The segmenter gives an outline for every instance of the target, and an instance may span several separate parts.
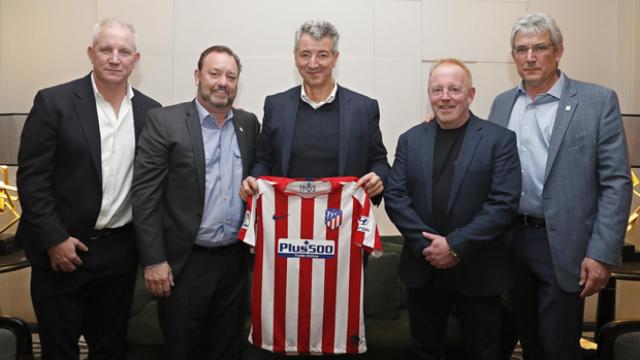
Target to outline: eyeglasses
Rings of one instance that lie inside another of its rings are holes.
[[[523,57],[527,55],[529,53],[530,49],[534,55],[538,55],[544,53],[553,46],[553,44],[547,43],[539,43],[541,44],[537,44],[530,46],[516,46],[514,50],[513,50],[515,55],[519,57]]]
[[[444,96],[445,92],[450,96],[453,97],[457,97],[463,94],[463,92],[462,88],[454,87],[445,88],[443,87],[434,87],[429,90],[430,95],[433,97],[438,98]]]

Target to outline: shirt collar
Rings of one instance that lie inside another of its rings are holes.
[[[193,101],[195,101],[197,111],[201,126],[204,125],[205,118],[208,116],[212,118],[212,120],[214,120],[214,116],[209,113],[200,103],[198,99],[197,98]],[[228,121],[232,119],[233,117],[233,113],[232,109],[230,109],[225,118],[223,125]]]
[[[95,82],[94,75],[93,71],[91,74],[91,81],[94,94],[95,98],[99,98],[104,100],[104,98],[100,92],[99,91]],[[134,95],[132,87],[128,81],[127,82],[127,91],[126,98],[131,99],[132,99]]]
[[[559,70],[555,70],[558,75],[558,79],[554,85],[545,93],[539,95],[550,95],[560,100],[566,79],[566,76]],[[524,81],[519,84],[517,92],[518,96],[522,95],[527,94],[524,85]]]
[[[326,104],[331,103],[335,100],[335,96],[337,92],[338,86],[337,82],[334,79],[334,86],[329,96],[323,101],[317,102],[317,103],[310,99],[307,95],[305,91],[304,84],[301,85],[301,94],[300,96],[301,100],[310,105],[312,108],[317,109],[322,106]]]

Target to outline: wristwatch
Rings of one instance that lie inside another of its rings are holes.
[[[459,257],[455,251],[450,247],[449,247],[447,251],[450,256],[451,254],[454,258],[459,259]]]

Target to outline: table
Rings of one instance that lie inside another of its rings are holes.
[[[13,271],[28,267],[30,264],[26,258],[23,249],[19,249],[15,251],[5,255],[0,255],[0,273],[10,272]]]
[[[616,267],[612,269],[611,276],[607,285],[599,294],[597,305],[596,318],[596,339],[599,329],[605,324],[615,319],[615,304],[616,284],[617,280],[640,281],[640,261],[635,261],[633,262],[624,262],[622,267]]]

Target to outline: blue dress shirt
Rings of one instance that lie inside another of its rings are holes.
[[[243,218],[244,210],[244,203],[239,195],[240,186],[242,179],[242,164],[240,151],[233,123],[233,112],[230,110],[222,126],[218,126],[215,120],[197,100],[195,101],[201,126],[204,147],[205,169],[205,183],[204,206],[202,220],[196,238],[196,244],[208,247],[228,245],[237,241],[237,234]]]
[[[530,98],[521,82],[518,89],[518,95],[512,110],[508,127],[516,133],[522,172],[522,189],[519,208],[519,213],[540,217],[544,217],[544,211],[542,199],[542,194],[544,183],[544,177],[550,140],[562,91],[565,81],[565,75],[561,72],[558,81],[545,93],[539,94],[535,100]]]

